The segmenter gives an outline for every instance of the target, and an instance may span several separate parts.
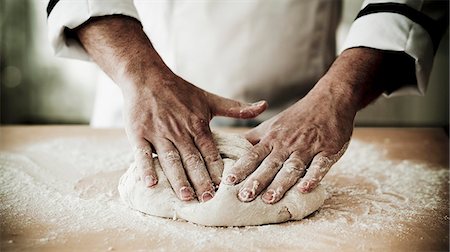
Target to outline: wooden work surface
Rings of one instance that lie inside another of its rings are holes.
[[[337,167],[335,172],[328,175],[331,196],[322,209],[303,221],[247,228],[207,228],[188,223],[145,216],[133,212],[136,216],[128,216],[126,207],[121,208],[116,189],[117,181],[131,159],[124,131],[119,129],[94,129],[84,126],[11,126],[0,128],[0,153],[1,237],[1,250],[15,249],[76,250],[134,250],[141,249],[194,250],[229,249],[282,250],[319,250],[337,248],[347,250],[448,250],[448,174],[449,160],[448,137],[442,129],[434,128],[356,128],[353,135],[354,148],[349,148],[349,152],[356,153],[365,147],[365,153],[382,153],[382,164],[400,168],[411,166],[418,178],[412,177],[411,183],[419,185],[430,176],[430,186],[424,187],[423,212],[412,196],[403,202],[411,205],[410,215],[398,215],[388,207],[396,207],[394,200],[385,205],[377,198],[373,208],[353,207],[363,201],[354,200],[358,197],[358,186],[370,188],[364,174],[349,174]],[[377,159],[368,165],[368,172],[373,172],[376,182],[388,181],[390,169],[383,173],[376,173]],[[356,166],[364,162],[365,156],[349,153]],[[433,195],[430,201],[433,205],[428,209],[426,195]],[[393,219],[383,228],[385,216]],[[246,129],[221,129],[236,132],[242,132]],[[362,228],[358,223],[370,223],[369,227]],[[346,188],[338,191],[333,191],[332,186]],[[106,215],[97,209],[109,209]],[[365,197],[364,205],[373,200]],[[407,193],[402,196],[397,192],[397,198],[406,197]],[[391,200],[383,194],[385,202]],[[382,183],[375,191],[384,188]],[[125,214],[129,219],[121,220]],[[381,221],[375,221],[378,214]],[[140,222],[148,222],[144,227]],[[394,225],[398,221],[398,230]],[[371,227],[380,224],[380,228]],[[354,187],[346,187],[349,183]]]

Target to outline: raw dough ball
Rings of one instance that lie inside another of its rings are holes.
[[[238,200],[237,195],[242,183],[232,186],[221,183],[213,199],[201,204],[195,200],[188,202],[179,200],[173,191],[156,158],[155,163],[159,184],[153,188],[147,188],[142,181],[137,178],[136,167],[133,163],[120,180],[118,187],[122,200],[134,209],[155,216],[170,218],[181,218],[190,222],[207,226],[243,226],[285,222],[291,220],[301,220],[319,208],[324,202],[327,196],[325,189],[320,184],[312,193],[302,194],[294,188],[288,191],[283,199],[277,203],[272,205],[264,203],[259,195],[253,202],[244,203]],[[224,158],[225,170],[230,168],[235,161],[249,150],[252,146],[247,140],[235,134],[215,132],[214,136],[219,150]]]

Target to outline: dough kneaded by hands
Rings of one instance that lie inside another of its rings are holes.
[[[163,172],[156,157],[154,162],[158,176],[158,184],[153,188],[147,188],[138,177],[134,162],[120,179],[118,190],[123,201],[133,209],[154,216],[169,218],[180,218],[193,223],[208,226],[246,226],[285,222],[291,220],[300,220],[317,210],[322,205],[327,196],[325,189],[320,184],[312,193],[302,194],[294,187],[288,191],[282,200],[275,204],[265,204],[259,195],[253,202],[244,203],[238,200],[237,195],[242,183],[232,186],[221,183],[213,199],[203,203],[193,200],[188,202],[179,200],[176,196]],[[236,134],[215,132],[214,137],[218,148],[224,160],[224,175],[234,162],[248,151],[253,146],[246,139]]]

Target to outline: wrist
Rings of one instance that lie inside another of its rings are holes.
[[[139,21],[130,17],[119,15],[93,17],[79,27],[74,30],[83,46],[92,58],[102,69],[121,89],[126,90],[140,89],[143,86],[147,86],[153,83],[158,83],[157,79],[164,75],[169,76],[171,72],[153,47],[149,39],[144,32]]]
[[[386,81],[382,79],[384,75],[383,67],[385,59],[385,54],[379,50],[367,48],[353,48],[344,51],[335,61],[329,70],[319,82],[320,88],[329,89],[331,93],[338,97],[338,101],[350,107],[354,107],[356,110],[360,110],[380,96],[385,90]]]
[[[324,75],[319,81],[316,85],[310,92],[307,97],[313,100],[315,100],[316,104],[327,104],[326,108],[329,110],[333,110],[337,113],[344,112],[348,114],[355,116],[359,108],[358,103],[355,98],[353,94],[353,88],[347,83],[343,83],[338,79],[330,75]]]
[[[164,90],[169,86],[176,85],[177,81],[177,76],[172,73],[168,73],[165,69],[156,68],[152,68],[147,70],[141,71],[135,74],[129,75],[125,77],[119,82],[117,82],[124,96],[132,96],[139,95],[143,93],[151,94],[152,96],[156,96],[161,95]]]
[[[164,74],[164,68],[160,68],[150,64],[146,64],[142,62],[137,62],[137,64],[133,64],[118,68],[117,76],[114,80],[121,89],[138,89],[143,87],[147,87],[156,85],[168,74]]]

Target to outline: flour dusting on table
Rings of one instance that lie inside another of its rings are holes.
[[[384,237],[395,246],[395,240],[408,239],[435,239],[424,227],[438,230],[448,222],[447,209],[441,208],[448,205],[448,170],[442,167],[430,167],[426,164],[403,161],[389,161],[384,152],[374,145],[354,140],[343,157],[330,171],[323,182],[330,195],[321,209],[302,221],[256,227],[228,228],[209,228],[188,223],[148,216],[130,210],[119,200],[117,189],[118,179],[133,158],[124,139],[94,144],[88,139],[63,138],[29,145],[22,153],[0,152],[0,221],[2,233],[18,235],[2,238],[2,247],[12,246],[17,242],[26,242],[31,245],[51,246],[57,244],[71,245],[84,236],[91,236],[93,240],[99,237],[106,237],[96,243],[99,248],[105,250],[121,249],[119,244],[127,243],[126,248],[160,248],[169,244],[169,248],[208,250],[216,248],[227,249],[287,249],[297,247],[308,249],[323,249],[330,245],[339,246],[354,243],[355,249],[376,248],[378,244],[358,243],[358,239],[368,239],[372,237]],[[146,244],[134,244],[135,239],[149,237]],[[33,239],[25,238],[20,234],[31,232]]]

